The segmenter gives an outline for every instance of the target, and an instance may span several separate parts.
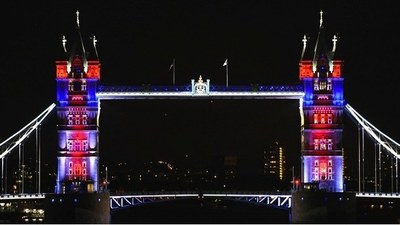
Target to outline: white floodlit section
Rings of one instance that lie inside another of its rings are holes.
[[[400,148],[400,144],[395,141],[378,129],[369,122],[364,118],[353,108],[348,104],[345,105],[345,109],[352,117],[353,118],[357,120],[357,121],[368,134],[377,142],[381,145],[390,153],[398,159],[400,159],[400,154],[390,145],[393,145]]]

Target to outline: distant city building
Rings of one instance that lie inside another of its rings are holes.
[[[281,147],[277,141],[273,145],[269,146],[267,150],[264,151],[264,172],[268,177],[275,178],[282,181],[282,180],[286,179],[286,155],[285,150],[282,146]]]

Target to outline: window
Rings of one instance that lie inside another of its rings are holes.
[[[68,115],[68,125],[73,125],[73,115]]]
[[[329,160],[328,162],[328,166],[332,166],[332,160]]]
[[[326,150],[326,140],[325,139],[321,139],[320,142],[320,150]]]
[[[328,121],[327,119],[328,124],[332,124],[332,113],[329,113],[328,116]]]
[[[86,162],[84,161],[83,160],[82,165],[85,169],[86,167]]]
[[[73,85],[73,84],[72,80],[69,80],[68,89],[68,91],[73,91],[74,90]]]
[[[68,170],[68,175],[72,175],[73,174],[73,170],[71,169]]]
[[[74,175],[81,175],[82,169],[81,168],[81,164],[75,164],[74,167]]]
[[[314,139],[314,150],[319,150],[319,140],[318,139]]]
[[[87,140],[83,140],[82,143],[82,149],[83,151],[87,151],[88,149],[88,141]]]
[[[332,179],[332,174],[328,174],[328,180],[332,180],[333,178]]]
[[[326,90],[327,85],[325,81],[321,81],[320,83],[319,81],[319,89],[322,90]]]
[[[328,139],[328,150],[332,150],[332,139]]]
[[[315,160],[314,164],[317,168],[319,165],[319,161],[317,160]]]
[[[76,125],[80,125],[80,115],[76,115],[75,122]]]
[[[69,168],[72,168],[73,164],[72,162],[69,162]]]
[[[83,115],[82,118],[82,123],[83,125],[87,125],[87,115]]]
[[[332,90],[332,84],[331,79],[328,79],[327,88],[327,90],[330,90],[328,91]]]
[[[86,169],[82,169],[82,175],[86,175]]]
[[[321,124],[325,124],[326,123],[325,120],[325,114],[321,114]]]
[[[328,174],[332,174],[332,168],[330,167],[328,167]]]
[[[82,80],[81,91],[86,91],[87,87],[86,82],[86,80]]]
[[[74,151],[81,151],[82,149],[81,150],[82,145],[81,147],[81,141],[77,140],[75,140],[74,143]]]
[[[68,140],[67,143],[67,149],[70,151],[74,150],[73,149],[73,140]]]
[[[314,80],[314,91],[318,91],[319,89],[318,84],[318,80]]]
[[[314,120],[314,124],[318,124],[318,114],[316,113],[315,112],[313,116]]]

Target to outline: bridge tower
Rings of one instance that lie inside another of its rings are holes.
[[[109,193],[99,193],[99,179],[98,170],[99,159],[98,136],[99,132],[98,127],[99,101],[96,95],[97,85],[100,78],[100,64],[97,53],[95,35],[91,38],[92,46],[86,51],[80,29],[79,18],[79,11],[77,11],[76,41],[73,39],[71,49],[65,36],[62,37],[63,53],[62,60],[56,62],[57,114],[58,150],[57,158],[58,166],[55,194],[47,194],[45,198],[45,221],[49,223],[109,223],[110,214],[109,209]]]
[[[344,79],[342,75],[343,61],[334,59],[338,37],[334,35],[332,40],[333,44],[330,50],[325,41],[325,34],[323,22],[322,11],[321,10],[318,36],[315,43],[314,49],[307,51],[307,42],[308,37],[304,36],[303,43],[303,49],[299,65],[299,78],[303,82],[305,95],[303,99],[301,117],[301,174],[303,183],[318,183],[319,189],[323,189],[331,192],[344,192],[343,171],[344,167],[342,142],[343,124],[342,120],[344,105],[343,83]]]
[[[97,84],[100,78],[100,63],[97,57],[97,51],[87,52],[84,45],[80,30],[78,16],[77,23],[77,39],[71,49],[68,49],[68,42],[64,35],[62,41],[65,59],[60,61],[56,61],[57,108],[58,156],[58,165],[56,189],[55,193],[72,193],[79,192],[81,193],[98,191],[98,166],[99,160],[98,137],[98,126],[97,122],[98,110],[98,101],[96,94]],[[95,50],[96,38],[92,37],[93,44],[92,48]]]

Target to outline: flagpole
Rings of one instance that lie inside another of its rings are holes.
[[[229,62],[228,64],[228,59],[226,59],[226,87],[228,87],[228,68]]]
[[[173,85],[175,85],[175,57],[173,60]]]

